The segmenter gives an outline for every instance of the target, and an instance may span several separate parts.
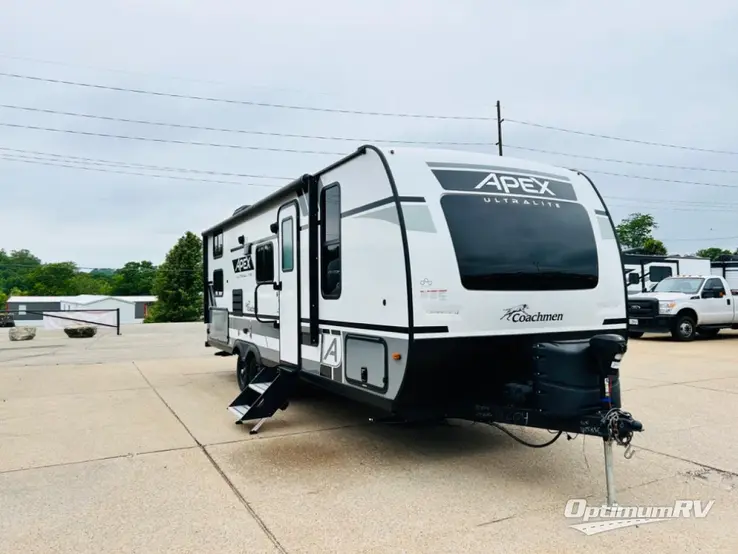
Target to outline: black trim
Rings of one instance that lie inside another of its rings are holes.
[[[244,248],[243,244],[238,246],[234,247],[230,249],[231,254],[232,253],[237,251],[245,249]]]
[[[291,194],[304,190],[308,186],[311,178],[318,178],[322,175],[329,172],[353,159],[365,154],[367,148],[376,149],[375,147],[369,146],[361,146],[356,150],[312,175],[304,174],[290,183],[272,193],[240,212],[224,220],[212,227],[203,231],[202,235],[210,235],[220,228],[229,228],[243,221],[250,219],[253,213],[257,212],[269,205],[275,203]]]
[[[595,209],[595,214],[599,215],[608,216],[608,212],[603,210]]]
[[[622,286],[624,303],[623,308],[627,316],[628,294],[628,285],[625,276],[625,270],[622,252],[622,246],[618,237],[617,230],[603,197],[594,183],[586,174],[578,170],[573,170],[587,180],[598,197],[603,207],[611,226],[611,227],[617,247],[620,264],[620,275],[622,279],[623,287]]]
[[[341,217],[348,217],[371,210],[375,208],[390,204],[395,201],[395,197],[391,196],[345,211],[341,215]],[[426,199],[423,197],[414,197],[409,196],[405,197],[398,197],[400,202],[409,203],[425,203]]]
[[[320,325],[340,327],[350,328],[348,329],[368,330],[382,332],[387,332],[410,335],[411,329],[408,327],[385,325],[343,321],[327,320],[319,319]],[[413,334],[445,333],[449,333],[448,326],[423,326],[412,328]],[[306,318],[303,323],[309,322]]]
[[[203,255],[202,264],[203,307],[203,312],[204,322],[206,325],[210,323],[209,302],[209,259],[208,238],[204,236],[202,238],[202,251]]]
[[[383,396],[370,392],[362,387],[348,386],[345,383],[326,378],[311,372],[301,372],[300,376],[302,380],[328,391],[338,396],[346,398],[364,405],[378,409],[388,414],[392,412],[394,401]]]
[[[628,324],[628,318],[610,318],[612,319],[607,319],[603,320],[603,325]]]
[[[389,384],[388,381],[389,370],[388,357],[388,346],[385,340],[380,337],[365,336],[348,333],[344,335],[343,346],[343,352],[342,357],[346,382],[363,388],[384,394],[387,392]],[[348,345],[349,340],[369,342],[372,343],[380,343],[383,347],[383,354],[382,359],[384,366],[383,379],[382,377],[383,385],[380,387],[368,384],[368,377],[366,382],[348,377],[347,353],[349,352]]]
[[[320,269],[319,262],[318,208],[319,180],[315,178],[311,178],[308,187],[308,245],[309,309],[310,346],[317,346],[319,343],[319,273]]]

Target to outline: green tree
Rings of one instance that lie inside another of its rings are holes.
[[[644,254],[655,255],[667,255],[667,249],[662,241],[652,238],[646,238],[641,248]]]
[[[9,255],[5,250],[0,249],[0,289],[7,293],[13,288],[28,289],[30,284],[28,280],[31,273],[36,269],[41,266],[41,260],[25,249],[11,251]]]
[[[72,296],[79,294],[104,295],[110,295],[112,291],[112,283],[108,278],[90,273],[82,272],[78,272],[73,278],[70,284],[70,290],[64,294]]]
[[[649,214],[637,213],[632,213],[619,224],[615,227],[621,245],[626,248],[645,248],[647,239],[654,239],[652,232],[659,227],[653,216]],[[651,243],[651,247],[655,246]]]
[[[176,322],[199,321],[203,314],[202,295],[203,286],[202,277],[202,241],[200,237],[189,231],[181,237],[168,253],[163,264],[157,269],[152,292],[157,296],[157,302],[153,305],[148,317],[147,322]]]
[[[6,308],[6,304],[9,297],[6,293],[1,290],[0,291],[0,311],[5,310]]]
[[[75,263],[71,262],[59,262],[40,265],[27,276],[31,294],[42,296],[55,296],[72,295],[76,294],[74,286],[77,273],[77,267]]]
[[[118,269],[113,276],[112,285],[113,294],[118,295],[149,295],[153,294],[154,282],[156,275],[156,267],[149,261],[136,262],[132,261],[125,264],[123,268]]]
[[[721,256],[726,255],[732,255],[732,252],[729,250],[716,247],[711,247],[707,248],[701,249],[696,252],[696,256],[707,258],[714,260]]]

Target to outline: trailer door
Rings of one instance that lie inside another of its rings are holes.
[[[294,201],[282,206],[278,213],[279,267],[279,302],[280,364],[300,368],[300,337],[301,333],[300,316],[300,278],[299,215],[297,203]]]

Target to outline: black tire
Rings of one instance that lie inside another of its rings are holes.
[[[256,375],[258,371],[258,366],[256,362],[256,358],[252,353],[248,353],[244,360],[239,353],[237,356],[236,373],[239,389],[243,392]]]
[[[696,336],[696,322],[690,315],[678,315],[671,332],[673,338],[681,342],[685,342],[694,340]]]
[[[632,331],[628,333],[630,339],[631,338],[637,339],[641,338],[644,334],[644,332],[638,332]]]
[[[698,333],[701,337],[708,338],[714,338],[719,334],[720,330],[721,329],[700,329],[699,331],[698,329]]]

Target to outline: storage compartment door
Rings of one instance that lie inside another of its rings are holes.
[[[387,345],[383,339],[375,337],[347,335],[345,343],[344,358],[346,379],[349,383],[380,392],[386,392],[388,385],[388,372]]]

